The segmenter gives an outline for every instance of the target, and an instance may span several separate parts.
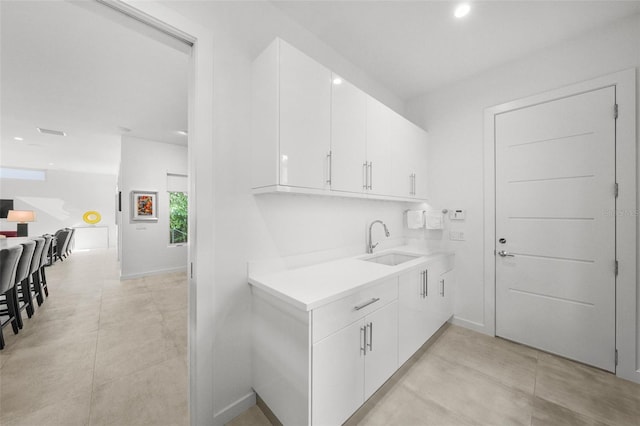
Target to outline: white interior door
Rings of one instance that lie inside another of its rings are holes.
[[[496,169],[496,335],[611,371],[615,371],[615,120],[614,116],[615,88],[609,87],[497,115],[495,119]]]

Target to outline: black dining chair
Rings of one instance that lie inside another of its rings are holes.
[[[35,240],[28,240],[21,243],[23,250],[18,263],[15,276],[16,304],[17,310],[16,314],[18,326],[21,330],[23,327],[23,321],[20,313],[22,309],[27,309],[28,316],[31,317],[33,313],[33,304],[27,301],[24,301],[24,297],[21,297],[23,285],[29,287],[31,263],[37,244]],[[20,306],[20,302],[23,302],[22,306]]]
[[[7,318],[5,321],[0,321],[0,349],[3,349],[5,345],[2,329],[10,323],[15,334],[19,333],[18,319],[19,314],[17,311],[17,295],[15,285],[15,277],[18,263],[23,251],[23,245],[17,245],[12,247],[0,250],[0,295],[4,296],[4,301],[6,305],[6,312],[0,311],[0,313],[6,314]]]

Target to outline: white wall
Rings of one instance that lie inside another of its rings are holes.
[[[45,233],[52,233],[61,228],[90,226],[83,221],[83,216],[86,211],[98,211],[103,219],[95,226],[107,226],[109,231],[109,245],[114,248],[116,243],[115,211],[116,175],[110,175],[48,170],[45,181],[6,179],[0,180],[0,198],[7,199],[14,199],[14,210],[34,210],[36,214],[36,221],[28,225],[29,236],[41,235]],[[2,219],[0,223],[0,229],[16,231],[16,224]]]
[[[267,3],[251,3],[255,9],[247,10],[248,6],[225,2],[167,3],[189,18],[206,26],[214,32],[214,156],[212,166],[214,170],[214,211],[215,247],[213,260],[214,278],[213,334],[214,392],[213,404],[218,425],[237,413],[236,409],[251,398],[250,324],[251,318],[251,297],[247,279],[247,262],[291,256],[317,251],[348,248],[365,252],[365,224],[374,219],[383,219],[394,236],[401,236],[403,204],[387,202],[289,195],[252,195],[250,175],[251,62],[259,52],[237,34],[262,34],[260,43],[265,47],[278,35],[313,56],[320,56],[323,62],[366,90],[373,90],[381,99],[387,90],[366,77],[363,73],[288,19]],[[396,110],[403,104],[396,97]],[[195,182],[199,186],[208,182]],[[197,327],[209,327],[206,323]],[[302,39],[304,46],[297,44]]]
[[[429,244],[456,248],[457,290],[455,301],[455,316],[459,323],[485,332],[486,316],[494,313],[485,311],[484,301],[485,287],[493,284],[483,282],[483,220],[483,112],[485,108],[629,68],[640,67],[640,16],[636,15],[578,38],[548,48],[519,61],[496,68],[475,77],[435,91],[409,101],[407,105],[407,114],[428,129],[430,134],[429,166],[431,187],[430,193],[434,203],[451,208],[467,208],[467,220],[458,226],[464,229],[467,238],[465,242],[429,241]]]
[[[167,190],[167,173],[187,175],[187,147],[130,137],[123,137],[121,147],[121,161],[119,181],[119,189],[122,193],[122,211],[120,215],[120,261],[122,278],[129,278],[170,271],[185,270],[187,263],[187,245],[178,246],[169,244],[169,198]],[[158,220],[153,222],[131,221],[131,193],[133,191],[157,191],[158,213]]]

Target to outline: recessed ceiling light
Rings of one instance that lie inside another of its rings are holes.
[[[53,166],[55,164],[51,162],[47,164],[50,166]]]
[[[175,133],[185,136],[189,135],[188,134],[188,131],[184,130],[180,130]]]
[[[470,5],[467,3],[463,3],[459,5],[455,8],[454,15],[457,18],[461,18],[467,15],[470,11]]]
[[[40,133],[44,134],[48,134],[60,136],[66,136],[66,133],[62,131],[58,130],[56,130],[41,128],[38,127],[37,129]]]
[[[25,140],[21,137],[14,137],[14,140],[18,141],[22,141]]]
[[[334,85],[338,85],[342,84],[343,80],[341,78],[337,77],[333,79],[333,83]]]

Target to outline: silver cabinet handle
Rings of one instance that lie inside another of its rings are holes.
[[[368,181],[367,166],[367,162],[364,162],[363,165],[363,188],[365,191],[368,187]]]
[[[440,290],[440,294],[443,298],[445,295],[445,281],[446,280],[442,279],[440,281],[441,292]]]
[[[421,279],[421,290],[420,295],[423,299],[424,297],[424,279],[425,271],[421,271],[420,273]]]
[[[369,328],[369,339],[367,345],[371,353],[373,351],[372,344],[372,336],[373,324],[371,321],[368,326]]]
[[[364,356],[365,355],[366,355],[367,340],[366,331],[366,324],[365,327],[361,327],[360,329],[361,335],[361,345],[360,349]]]
[[[372,298],[372,299],[360,305],[355,306],[354,309],[355,310],[357,311],[362,309],[380,300],[380,298]]]
[[[428,270],[425,270],[424,273],[424,296],[425,298],[428,297]]]
[[[511,254],[503,250],[501,251],[499,251],[498,254],[499,255],[502,257],[513,257],[516,255],[512,254]]]
[[[332,175],[332,153],[333,152],[329,151],[326,157],[327,159],[327,178],[326,183],[330,185],[331,185]]]
[[[371,190],[372,190],[372,162],[369,162],[368,171],[369,171],[368,178],[369,186],[368,184],[368,189]]]

